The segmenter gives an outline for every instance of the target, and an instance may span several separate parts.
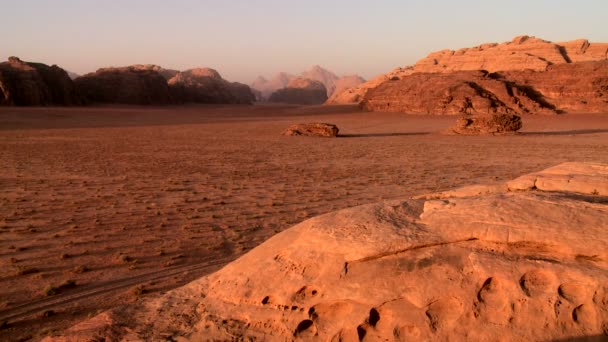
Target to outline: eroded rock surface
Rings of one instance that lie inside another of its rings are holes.
[[[456,125],[450,129],[450,132],[463,135],[486,135],[513,134],[522,128],[522,122],[521,117],[514,114],[494,114],[488,115],[465,116],[458,119]]]
[[[35,106],[58,105],[77,105],[82,104],[82,99],[78,94],[73,82],[66,71],[55,65],[50,66],[40,63],[25,62],[16,57],[10,57],[7,62],[0,63],[0,105]]]
[[[330,137],[337,137],[339,130],[337,126],[333,124],[323,123],[309,123],[307,124],[298,124],[292,125],[286,129],[283,133],[283,135],[290,136],[307,136]]]
[[[530,71],[543,72],[566,64],[576,64],[580,62],[606,61],[608,57],[608,43],[591,43],[585,39],[556,43],[529,36],[518,36],[511,41],[500,44],[494,43],[483,44],[475,47],[456,50],[443,50],[431,53],[426,57],[418,61],[415,65],[396,69],[353,88],[334,93],[328,102],[336,104],[361,102],[369,91],[386,82],[404,78],[415,73],[446,73],[484,70],[490,72]],[[575,87],[571,87],[579,101],[586,101],[587,92],[582,87],[580,91]],[[590,69],[585,72],[572,75],[589,77]],[[542,81],[550,86],[554,83],[548,78]],[[587,85],[586,81],[581,81],[581,85]],[[600,70],[599,76],[606,77]],[[535,83],[536,87],[544,84]],[[560,106],[559,100],[555,105]],[[572,102],[571,98],[565,101]]]
[[[510,341],[555,340],[586,337],[606,338],[608,321],[608,199],[603,191],[608,177],[608,164],[567,163],[532,175],[534,187],[509,184],[470,187],[414,198],[361,206],[313,218],[277,235],[221,270],[154,300],[110,311],[70,329],[55,340],[97,338],[132,340],[187,339],[192,340],[292,340],[357,341],[452,340]],[[539,186],[540,178],[566,175],[572,179],[584,179],[586,185],[573,187],[564,182],[553,182],[550,187]],[[590,183],[601,190],[589,192]]]
[[[389,80],[367,91],[361,104],[366,110],[428,114],[489,114],[493,113],[540,114],[571,112],[608,112],[608,60],[602,61],[555,65],[542,72],[530,71],[489,72],[483,71],[462,71],[447,73],[418,73]]]

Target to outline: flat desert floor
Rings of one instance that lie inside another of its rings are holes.
[[[38,339],[105,309],[154,296],[217,270],[278,232],[308,218],[331,211],[367,203],[450,189],[466,185],[504,181],[567,161],[608,162],[608,114],[544,116],[525,116],[522,133],[514,136],[463,137],[437,134],[453,124],[457,117],[358,112],[355,107],[231,106],[197,106],[183,107],[0,108],[0,340]],[[339,125],[339,138],[284,137],[280,132],[292,123],[327,122]]]

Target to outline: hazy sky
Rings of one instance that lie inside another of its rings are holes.
[[[258,75],[270,76],[278,71],[299,72],[315,64],[321,65],[339,74],[358,74],[369,78],[397,67],[411,64],[434,50],[474,46],[482,43],[510,41],[516,35],[527,34],[554,41],[588,38],[592,41],[608,42],[608,0],[511,0],[507,1],[475,0],[442,1],[375,0],[107,0],[0,0],[0,58],[16,55],[25,60],[56,64],[78,73],[92,72],[99,67],[149,63],[179,69],[206,66],[216,68],[226,79],[249,83]]]

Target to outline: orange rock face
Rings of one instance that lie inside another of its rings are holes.
[[[74,84],[68,75],[66,71],[55,65],[51,66],[39,63],[25,62],[16,57],[10,57],[8,62],[0,63],[0,105],[36,106],[53,105],[76,105],[82,103],[82,99],[78,96]]]
[[[522,114],[526,113],[601,112],[608,111],[608,61],[553,65],[543,72],[527,70],[491,73],[484,71],[463,71],[448,73],[418,73],[387,81],[368,91],[361,104],[366,110],[428,114],[477,114],[510,113]]]
[[[471,48],[464,48],[456,51],[450,50],[443,50],[432,54],[414,64],[414,72],[449,72],[467,70],[486,70],[491,72],[513,70],[528,70],[545,71],[550,65],[586,61],[604,60],[607,58],[608,44],[592,44],[585,40],[579,40],[562,43],[554,43],[533,37],[525,36],[515,37],[511,42],[499,44],[494,43],[486,44]]]
[[[608,57],[608,43],[591,43],[585,39],[576,40],[568,42],[555,43],[528,36],[519,36],[508,42],[500,44],[494,43],[485,44],[475,47],[456,50],[443,50],[432,53],[419,61],[413,66],[396,69],[385,75],[381,75],[367,82],[339,93],[337,91],[328,102],[336,104],[347,103],[358,103],[362,101],[368,91],[392,79],[402,78],[417,73],[448,73],[460,71],[473,71],[484,70],[490,72],[519,71],[529,70],[536,71],[547,71],[559,65],[572,64],[581,62],[606,61]]]

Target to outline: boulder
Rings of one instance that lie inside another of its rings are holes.
[[[130,104],[135,105],[166,105],[172,103],[168,85],[166,79],[153,67],[149,65],[134,65],[134,66],[98,69],[96,72],[87,74],[75,79],[75,83],[81,93],[92,103]]]
[[[449,130],[453,133],[464,135],[496,135],[513,134],[522,128],[522,121],[520,116],[513,114],[500,113],[500,114],[469,116],[465,116],[458,119],[456,125]]]
[[[231,83],[223,79],[216,70],[208,68],[197,68],[178,73],[168,81],[172,97],[177,103],[207,103],[230,104],[252,104],[255,100],[255,96],[248,86],[240,83]]]
[[[585,189],[573,189],[565,182],[554,182],[549,190],[526,188],[511,192],[506,185],[459,189],[452,191],[355,207],[310,219],[278,234],[217,272],[156,298],[109,311],[75,326],[48,340],[89,340],[94,336],[108,340],[223,340],[420,341],[524,341],[605,340],[608,317],[608,211],[605,193],[586,191],[592,186],[606,184],[608,165],[596,163],[567,163],[534,174],[535,178],[567,174],[573,179],[585,179]]]
[[[83,102],[67,72],[61,68],[55,65],[50,66],[40,63],[25,62],[16,57],[10,57],[7,62],[0,63],[0,105],[35,106],[58,105],[81,105]]]
[[[275,92],[269,97],[269,102],[285,103],[292,104],[310,105],[323,104],[327,99],[327,91],[325,87],[321,82],[303,78],[295,78],[289,82],[288,86]]]
[[[335,137],[338,135],[339,131],[338,127],[334,124],[322,123],[309,123],[305,124],[295,124],[288,127],[283,133],[283,135],[290,136],[306,136],[329,137]]]

